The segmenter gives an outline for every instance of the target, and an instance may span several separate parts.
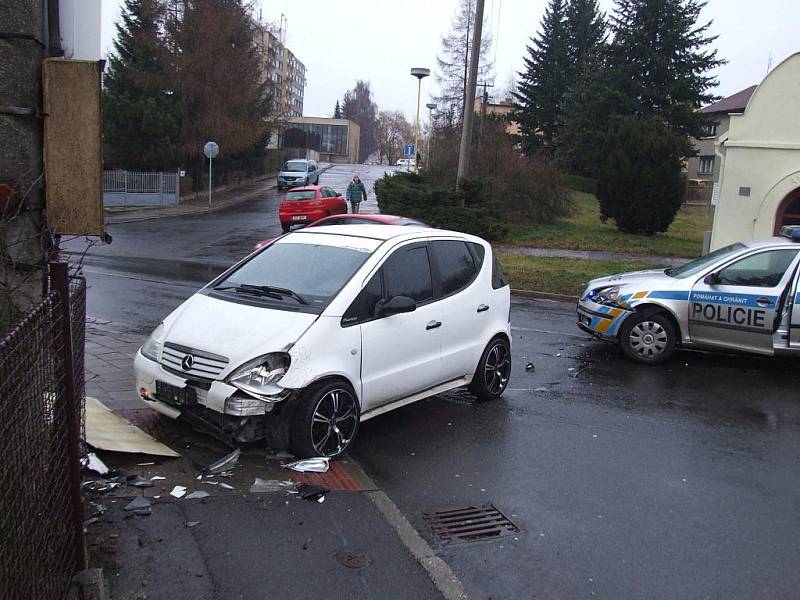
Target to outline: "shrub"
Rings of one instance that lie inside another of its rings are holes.
[[[567,216],[573,211],[573,204],[570,196],[562,185],[561,176],[550,164],[542,160],[525,157],[515,146],[513,138],[505,132],[506,122],[500,118],[487,115],[479,139],[476,131],[470,163],[470,173],[479,183],[480,190],[464,188],[465,197],[469,200],[476,193],[484,197],[482,201],[495,206],[504,217],[535,223],[551,223],[559,218]],[[459,130],[443,128],[437,130],[432,149],[429,174],[434,182],[443,187],[451,187],[455,185],[460,135]]]
[[[621,232],[647,235],[667,231],[681,205],[683,196],[683,179],[681,173],[681,141],[662,123],[654,119],[624,117],[613,124],[604,140],[597,193],[602,221],[612,218]]]
[[[375,183],[375,191],[381,213],[400,215],[420,220],[432,226],[477,235],[486,239],[495,240],[504,237],[509,230],[488,189],[488,183],[480,178],[466,179],[461,190],[456,191],[449,187],[435,185],[429,177],[410,173],[398,173],[392,176],[386,175]],[[465,206],[460,206],[463,197]]]

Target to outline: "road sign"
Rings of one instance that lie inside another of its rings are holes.
[[[217,143],[212,141],[208,141],[204,146],[204,155],[208,158],[212,159],[217,157],[219,153],[219,147]]]
[[[415,148],[414,144],[406,144],[404,147],[404,156],[409,157],[413,157],[415,154]]]

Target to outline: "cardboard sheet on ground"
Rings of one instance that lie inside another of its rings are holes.
[[[179,457],[179,454],[107,408],[100,400],[87,396],[85,404],[86,410],[86,442],[95,448],[103,450],[171,457]]]

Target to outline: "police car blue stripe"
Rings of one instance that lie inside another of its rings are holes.
[[[690,293],[686,291],[651,291],[647,297],[650,298],[672,300],[681,300],[686,301]]]
[[[777,301],[777,296],[772,296],[749,294],[730,293],[702,292],[695,291],[690,294],[689,301],[707,304],[714,304],[731,305],[747,307],[760,307],[756,299],[767,298],[773,302]]]
[[[800,304],[800,293],[797,293],[795,300],[795,304]]]

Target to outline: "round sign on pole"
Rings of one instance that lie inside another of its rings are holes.
[[[212,141],[208,141],[204,146],[204,155],[208,158],[212,159],[217,157],[219,153],[219,147],[217,143]]]

